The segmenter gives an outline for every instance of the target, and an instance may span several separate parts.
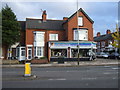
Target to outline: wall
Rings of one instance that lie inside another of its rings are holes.
[[[66,35],[68,36],[67,39],[68,41],[73,40],[74,35],[74,31],[73,28],[77,28],[77,24],[78,26],[77,21],[77,14],[75,15],[67,22],[68,23],[63,26],[67,27],[67,26],[69,27],[64,29],[66,29]],[[79,26],[79,28],[88,28],[88,41],[93,41],[93,25],[92,24],[82,12],[79,12],[79,16],[82,16],[83,18],[83,26]]]
[[[46,40],[44,41],[45,42],[45,47],[44,47],[44,56],[49,57],[47,55],[50,55],[48,54],[48,46],[47,45],[49,44],[46,42],[51,41],[49,40],[49,34],[58,34],[58,39],[59,41],[64,41],[65,40],[65,31],[64,30],[59,30],[59,31],[57,30],[26,29],[26,45],[33,45],[33,42],[34,42],[34,34],[33,34],[33,31],[42,31],[45,32],[45,36],[44,36],[45,39],[44,40]],[[26,48],[26,51],[27,51],[27,48]],[[26,52],[26,55],[27,55],[27,52]],[[33,50],[34,51],[34,50]],[[27,57],[27,56],[26,56]]]

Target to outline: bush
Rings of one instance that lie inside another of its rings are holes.
[[[40,57],[40,59],[47,59],[47,57]]]

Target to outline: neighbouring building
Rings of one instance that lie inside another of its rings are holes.
[[[20,21],[21,26],[22,28],[21,33],[22,33],[20,45],[14,46],[15,47],[17,48],[15,50],[17,58],[20,60],[25,60],[25,59],[29,60],[43,57],[47,57],[50,62],[51,57],[52,58],[62,57],[71,58],[75,58],[77,57],[78,47],[79,45],[80,54],[83,56],[88,56],[90,50],[92,50],[96,49],[96,44],[93,40],[93,25],[94,21],[86,14],[82,8],[81,7],[78,11],[78,18],[77,15],[77,11],[72,15],[69,17],[63,17],[63,20],[57,20],[47,19],[47,12],[44,10],[42,14],[42,19],[40,19],[26,18],[26,21]],[[78,44],[78,40],[79,38],[79,42]]]
[[[94,41],[98,43],[96,45],[97,49],[97,52],[115,52],[117,49],[111,45],[114,41],[113,37],[112,36],[113,32],[112,34],[110,30],[108,30],[107,29],[106,34],[101,35],[99,31],[95,37],[94,36]]]

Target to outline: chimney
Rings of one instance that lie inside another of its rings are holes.
[[[97,37],[99,37],[101,35],[100,32],[97,32]]]
[[[47,18],[46,10],[44,10],[42,16],[42,21],[45,22],[46,22],[46,16]]]
[[[108,30],[107,29],[106,34],[110,34],[111,32],[112,31]]]
[[[68,20],[68,17],[63,17],[63,20]]]

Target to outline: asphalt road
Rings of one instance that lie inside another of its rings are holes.
[[[118,70],[120,69],[117,65],[115,66],[88,66],[70,67],[47,67],[41,68],[33,67],[32,70],[32,74],[37,76],[37,78],[27,78],[23,77],[24,73],[24,68],[3,68],[3,76],[2,74],[3,83],[2,81],[3,88],[118,88]]]

